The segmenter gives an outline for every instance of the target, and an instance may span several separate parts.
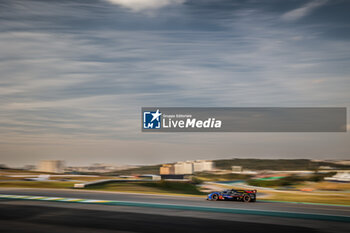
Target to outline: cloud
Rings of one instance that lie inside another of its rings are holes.
[[[314,0],[316,1],[312,1],[306,4],[301,7],[288,12],[282,15],[282,19],[288,21],[294,21],[302,18],[306,16],[312,12],[315,9],[324,5],[329,1],[327,0]]]
[[[169,5],[180,4],[184,2],[184,0],[106,0],[112,4],[116,4],[129,9],[133,11],[137,12],[145,10],[153,10],[161,8]]]

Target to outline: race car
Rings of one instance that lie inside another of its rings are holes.
[[[256,196],[257,190],[241,190],[229,189],[231,190],[226,190],[218,192],[213,192],[209,194],[208,195],[207,200],[215,201],[222,200],[233,200],[247,202],[255,202],[256,200]]]

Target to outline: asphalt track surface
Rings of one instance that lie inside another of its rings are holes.
[[[288,218],[276,216],[261,216],[252,214],[228,213],[221,213],[175,209],[143,207],[94,205],[89,204],[20,200],[12,200],[0,199],[0,232],[222,232],[226,231],[243,232],[349,232],[350,222],[340,222],[324,220],[295,218]],[[109,200],[155,204],[163,204],[230,209],[239,210],[253,210],[268,212],[272,211],[341,216],[350,217],[350,207],[283,203],[276,203],[258,202],[252,203],[230,202],[215,202],[207,201],[202,198],[192,197],[134,194],[71,190],[15,189],[0,189],[0,194],[25,195],[56,197]]]

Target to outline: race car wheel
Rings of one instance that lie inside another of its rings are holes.
[[[218,195],[217,194],[213,194],[211,198],[213,201],[217,201],[218,199]]]
[[[250,202],[251,201],[251,197],[248,195],[244,195],[242,199],[244,203],[245,202]]]

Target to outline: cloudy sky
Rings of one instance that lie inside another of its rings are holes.
[[[96,162],[120,164],[148,164],[190,159],[207,159],[240,157],[350,159],[350,133],[185,133],[154,134],[140,133],[141,106],[197,107],[350,107],[350,2],[345,0],[292,0],[288,1],[272,0],[55,0],[0,0],[0,162],[13,166],[36,163],[43,159],[63,159],[70,165],[84,165]]]

